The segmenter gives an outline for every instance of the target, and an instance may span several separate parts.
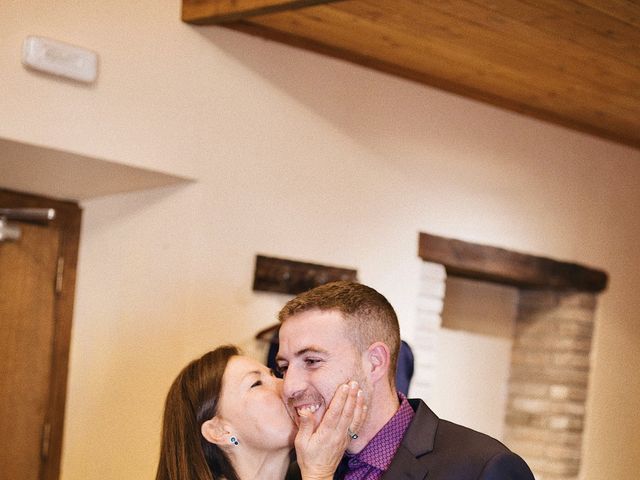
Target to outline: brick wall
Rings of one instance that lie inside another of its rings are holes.
[[[428,262],[423,262],[421,272],[419,296],[417,302],[416,324],[413,338],[408,340],[414,354],[414,375],[411,382],[411,396],[421,398],[428,403],[432,400],[433,390],[435,388],[438,338],[442,323],[441,315],[443,307],[446,285],[446,272],[444,266]]]
[[[596,298],[594,294],[550,291],[531,291],[521,290],[513,349],[505,434],[505,443],[513,450],[523,456],[533,470],[537,480],[573,480],[579,477],[582,441],[590,362],[590,353]]]
[[[561,292],[553,290],[522,290],[518,290],[518,306],[511,360],[505,427],[504,443],[524,458],[532,469],[537,480],[575,480],[579,479],[582,441],[589,376],[591,344],[597,298],[595,294],[579,292]],[[422,267],[414,337],[410,341],[415,357],[415,371],[410,395],[423,398],[428,404],[437,388],[436,367],[438,360],[438,340],[442,327],[442,312],[445,299],[446,271],[442,265],[425,262]]]

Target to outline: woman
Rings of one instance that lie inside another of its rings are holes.
[[[295,442],[297,458],[303,480],[331,480],[349,440],[347,432],[355,432],[362,424],[366,411],[362,395],[353,384],[339,388],[322,421],[315,431],[310,417],[301,416],[298,432],[282,401],[282,380],[276,378],[268,368],[258,362],[240,354],[235,346],[223,346],[193,361],[182,370],[170,388],[165,405],[160,459],[155,480],[284,480],[289,465],[291,449]]]

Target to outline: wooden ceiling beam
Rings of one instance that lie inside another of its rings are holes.
[[[442,31],[441,25],[455,22],[441,18],[433,11],[415,12],[403,11],[400,5],[377,7],[378,18],[361,2],[350,1],[320,7],[253,18],[251,23],[271,30],[317,42],[341,52],[340,57],[459,94],[468,95],[480,100],[582,131],[640,147],[640,139],[636,130],[638,118],[624,95],[619,95],[604,86],[598,87],[588,83],[576,70],[573,76],[566,74],[567,67],[560,63],[553,68],[548,66],[549,58],[558,55],[555,51],[532,47],[514,38],[511,50],[501,51],[504,37],[492,34],[476,25],[466,25],[459,23]],[[594,105],[606,105],[602,111],[594,109]],[[387,8],[396,8],[393,17]]]
[[[312,39],[306,36],[296,35],[253,22],[238,22],[228,26],[232,29],[249,34],[347,61],[423,84],[490,104],[498,107],[599,137],[640,149],[640,135],[634,125],[618,127],[619,118],[608,121],[610,114],[603,110],[601,120],[595,123],[585,120],[594,110],[585,115],[576,114],[574,110],[568,113],[541,107],[539,102],[530,100],[540,94],[549,97],[550,92],[546,91],[537,94],[527,89],[528,95],[524,100],[517,100],[505,95],[505,90],[495,93],[477,85],[471,86],[463,82],[403,66],[394,61],[387,61],[345,48],[332,46]],[[549,98],[548,102],[563,108],[575,108],[571,102],[567,102],[562,93]],[[513,84],[505,81],[505,89],[512,88]],[[493,84],[492,89],[497,88]]]
[[[586,27],[572,20],[562,11],[551,12],[532,6],[521,7],[522,3],[506,2],[489,2],[486,7],[462,1],[454,6],[443,1],[432,8],[441,13],[436,24],[459,24],[465,33],[457,42],[476,51],[480,46],[489,47],[488,55],[493,56],[502,52],[519,52],[523,68],[536,69],[538,62],[549,67],[555,75],[573,75],[576,80],[599,83],[601,87],[611,86],[612,76],[614,85],[627,94],[636,85],[640,70],[640,55],[635,47],[640,48],[638,33],[621,22],[610,22],[600,27],[611,32],[608,36],[601,32],[595,32],[591,26]],[[502,62],[511,62],[512,58],[504,58]],[[611,19],[601,14],[603,21]],[[625,29],[624,38],[618,33]],[[621,69],[620,62],[628,63]]]
[[[192,23],[223,23],[230,28],[333,56],[537,118],[634,147],[640,147],[640,8],[624,0],[465,0],[454,2],[426,0],[183,0],[183,18]]]
[[[238,21],[255,16],[273,13],[327,3],[337,0],[182,0],[182,20],[187,23],[198,24],[218,24]]]
[[[583,4],[626,23],[635,27],[640,28],[640,3],[636,1],[624,0],[579,0],[579,3]]]
[[[567,0],[539,0],[529,3],[525,2],[501,1],[492,2],[485,0],[478,8],[485,11],[485,18],[509,19],[530,30],[535,30],[550,36],[554,39],[563,39],[566,45],[572,43],[592,51],[595,58],[606,58],[610,56],[619,61],[625,62],[636,67],[640,67],[640,58],[637,51],[638,46],[638,36],[637,27],[582,2]],[[538,41],[538,36],[528,36]]]

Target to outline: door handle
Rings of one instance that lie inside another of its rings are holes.
[[[55,209],[49,208],[0,208],[0,217],[3,217],[9,220],[16,220],[37,223],[46,223],[54,219],[56,214]]]
[[[54,219],[56,215],[55,209],[47,208],[0,208],[0,242],[5,241],[15,241],[19,239],[21,235],[21,230],[19,226],[9,223],[8,220],[15,220],[32,223],[45,224]]]

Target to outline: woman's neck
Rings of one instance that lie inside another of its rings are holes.
[[[232,456],[231,461],[236,472],[241,480],[253,480],[257,479],[264,480],[284,480],[290,462],[289,455],[289,450],[271,451],[253,451],[247,450]]]

